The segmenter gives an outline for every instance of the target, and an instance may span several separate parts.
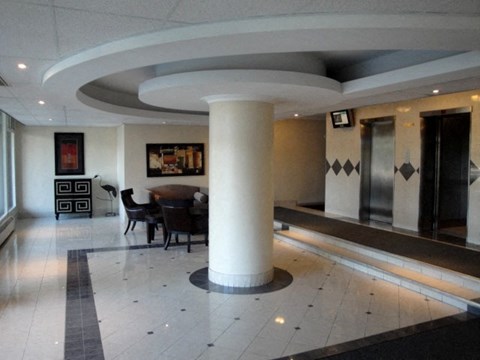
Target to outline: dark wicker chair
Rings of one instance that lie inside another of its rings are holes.
[[[167,250],[171,240],[172,235],[175,234],[178,243],[178,235],[187,235],[187,252],[190,252],[191,244],[191,235],[204,234],[205,236],[205,245],[208,246],[208,214],[192,215],[188,207],[162,206],[164,224],[167,233],[167,237],[164,248]]]
[[[131,231],[133,231],[135,227],[137,221],[144,222],[146,221],[146,216],[149,215],[155,217],[158,221],[158,223],[163,224],[163,217],[161,207],[154,203],[145,203],[139,204],[134,201],[132,197],[133,195],[133,189],[129,188],[121,191],[121,199],[125,209],[128,219],[128,223],[124,235],[128,232],[131,224],[132,226]],[[164,230],[164,241],[166,237],[165,227],[163,226]]]

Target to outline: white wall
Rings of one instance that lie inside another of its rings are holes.
[[[97,174],[101,175],[104,183],[108,183],[117,187],[117,160],[116,149],[117,137],[115,128],[100,128],[50,127],[18,126],[17,131],[17,141],[19,142],[17,158],[17,203],[20,217],[37,217],[54,216],[54,178],[68,178],[55,176],[54,132],[79,132],[84,133],[84,143],[85,175],[76,177],[92,178]],[[109,210],[109,202],[98,200],[97,197],[105,198],[107,194],[95,179],[92,183],[93,197],[93,209],[94,215],[101,215]],[[118,197],[113,207],[118,210]]]
[[[468,216],[467,220],[468,228],[467,240],[473,244],[480,245],[480,223],[479,219],[480,215],[480,179],[478,179],[469,187],[469,201]],[[480,168],[480,102],[476,101],[473,105],[471,128],[470,150],[471,160],[476,166]],[[476,93],[477,97],[476,100],[480,98],[480,93]]]
[[[420,113],[429,111],[468,107],[472,109],[471,122],[470,159],[476,166],[480,168],[480,113],[479,90],[454,94],[434,96],[422,99],[355,109],[356,124],[354,128],[346,129],[333,129],[331,122],[327,118],[327,159],[331,165],[336,158],[343,165],[346,159],[350,159],[354,165],[360,160],[360,128],[359,120],[387,116],[395,116],[395,165],[398,169],[405,163],[410,163],[415,169],[419,169],[421,158],[421,143],[420,139],[421,123]],[[326,211],[335,214],[346,216],[358,219],[360,180],[360,176],[354,171],[348,178],[342,170],[337,177],[331,169],[326,176]],[[420,174],[416,171],[407,181],[398,171],[394,179],[393,226],[413,230],[418,230],[420,191]],[[468,231],[468,241],[475,244],[480,244],[480,223],[477,219],[480,212],[480,178],[469,187],[468,217],[467,221]]]
[[[274,195],[276,203],[324,203],[325,199],[325,120],[288,119],[274,123]]]
[[[126,166],[124,161],[125,157],[125,127],[120,125],[117,129],[117,144],[116,148],[117,160],[117,174],[118,186],[119,190],[126,188],[125,183]]]
[[[182,184],[199,186],[203,191],[208,191],[209,164],[208,159],[209,129],[205,126],[128,125],[124,125],[116,128],[107,128],[95,127],[91,128],[19,126],[18,135],[19,151],[17,155],[17,200],[20,217],[37,217],[54,216],[54,204],[53,181],[55,177],[54,162],[54,132],[83,132],[85,139],[85,177],[93,178],[94,174],[101,174],[104,182],[114,185],[119,190],[131,187],[134,189],[134,198],[139,202],[149,201],[147,188],[165,184]],[[293,119],[274,123],[274,163],[275,171],[274,182],[275,200],[280,201],[305,202],[324,202],[325,121],[319,120],[303,120]],[[146,143],[205,143],[205,163],[206,171],[204,176],[154,177],[146,177]],[[100,188],[96,179],[93,183],[94,196],[93,201],[94,216],[103,216],[108,209],[108,203],[97,199],[97,196],[104,197],[106,193]],[[122,209],[117,197],[114,210],[122,213]]]
[[[118,162],[125,168],[124,177],[118,181],[123,184],[124,188],[134,188],[134,197],[137,202],[148,202],[149,198],[149,194],[147,188],[168,184],[181,184],[198,186],[204,190],[208,189],[208,137],[209,129],[205,126],[191,126],[123,125],[123,139],[119,139],[124,143],[124,158]],[[147,177],[146,146],[149,143],[204,143],[205,159],[204,158],[205,171],[205,175],[193,176],[157,177]]]
[[[134,187],[137,201],[148,201],[148,193],[145,189],[156,185],[174,183],[193,185],[208,189],[208,160],[204,176],[146,178],[146,143],[197,142],[205,144],[206,160],[208,159],[208,127],[191,126],[127,125],[117,128],[27,127],[18,125],[16,134],[17,150],[17,208],[21,217],[54,216],[53,180],[55,176],[54,163],[54,132],[83,132],[85,136],[85,178],[101,174],[105,182],[121,188]],[[274,154],[274,187],[276,201],[321,202],[324,198],[327,212],[354,218],[358,218],[360,177],[355,170],[348,177],[343,170],[336,177],[331,169],[325,176],[324,165],[325,157],[331,165],[337,159],[342,166],[348,158],[354,166],[360,161],[360,127],[358,123],[352,129],[333,129],[327,118],[326,131],[326,155],[322,156],[322,144],[325,124],[320,122],[299,120],[280,121],[275,123]],[[420,164],[420,112],[461,107],[472,107],[472,113],[470,154],[472,162],[480,168],[480,102],[474,100],[480,95],[479,90],[398,103],[361,108],[354,110],[357,121],[361,118],[370,118],[395,115],[395,164],[398,168],[405,162],[411,162],[416,169]],[[398,172],[395,177],[394,196],[394,226],[411,229],[417,229],[419,202],[419,174],[415,173],[407,182]],[[469,187],[468,228],[468,241],[480,245],[480,224],[477,220],[480,210],[480,178]],[[98,187],[98,182],[94,181],[94,215],[101,216],[106,212],[108,203],[96,199],[97,196],[105,196],[105,192]],[[325,191],[321,182],[325,177]]]
[[[326,172],[325,179],[325,211],[330,213],[353,218],[358,218],[360,194],[360,177],[358,172],[354,170],[348,175],[343,169],[344,166],[349,160],[353,167],[357,166],[360,161],[361,148],[360,137],[360,126],[356,120],[354,127],[346,128],[333,128],[329,115],[326,122],[326,159],[331,167],[337,162],[343,168],[336,174],[332,168]]]

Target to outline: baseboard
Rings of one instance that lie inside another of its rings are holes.
[[[11,216],[8,216],[0,225],[0,245],[2,245],[7,239],[10,235],[15,229],[15,217]]]

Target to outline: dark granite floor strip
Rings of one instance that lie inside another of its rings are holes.
[[[275,207],[274,214],[275,220],[288,225],[292,225],[315,231],[395,254],[421,261],[476,277],[480,278],[480,252],[461,247],[413,236],[406,235],[339,220],[282,207]]]
[[[478,339],[480,332],[480,317],[467,313],[457,315],[423,323],[368,337],[299,354],[279,358],[276,360],[316,360],[320,359],[339,360],[380,360],[384,359],[394,360],[414,359],[418,360],[449,359],[480,359],[480,343]]]
[[[70,250],[67,254],[66,313],[64,358],[68,360],[105,360],[96,310],[88,263],[88,253],[112,251],[124,251],[163,247],[162,243],[128,246]],[[289,285],[293,279],[289,273],[278,268],[275,272],[275,281],[268,285],[248,290],[222,287],[208,282],[208,268],[206,274],[207,281],[205,284],[205,269],[202,269],[192,275],[194,284],[200,287],[205,286],[210,291],[238,294],[247,291],[265,292],[274,291]],[[171,247],[187,245],[185,242],[171,243]],[[204,244],[204,241],[192,241],[192,244]]]
[[[66,309],[64,358],[67,360],[104,360],[104,355],[91,281],[87,253],[124,250],[133,250],[157,247],[164,247],[160,244],[151,244],[149,245],[143,245],[90,249],[70,250],[67,254]]]
[[[66,302],[66,313],[65,336],[64,358],[69,360],[92,359],[104,360],[103,350],[91,283],[88,265],[87,250],[74,250],[68,252]]]
[[[208,268],[203,268],[192,273],[189,279],[192,284],[202,289],[213,292],[228,294],[256,294],[272,292],[282,289],[290,285],[293,280],[293,276],[288,272],[282,269],[274,268],[274,279],[269,283],[264,285],[253,287],[229,287],[216,284],[209,281],[208,276]]]
[[[362,339],[281,358],[283,360],[333,359],[337,360],[356,359],[480,359],[480,343],[478,339],[480,332],[480,317],[469,313],[464,313],[458,315],[408,327]],[[71,360],[84,359],[94,359],[103,360],[104,356],[89,270],[87,254],[91,252],[99,252],[125,250],[123,251],[163,247],[162,244],[141,245],[93,249],[73,250],[68,252],[66,305],[65,344],[65,359]],[[286,212],[275,208],[275,218],[291,225],[302,226],[317,231],[338,227],[343,229],[346,222],[332,221],[324,227],[318,217],[300,212]],[[211,292],[205,278],[205,269],[200,269],[198,274],[192,274],[193,282],[201,283]],[[359,228],[351,228],[347,230],[364,239],[363,231],[369,229],[363,226]],[[379,236],[391,242],[399,239],[386,232],[380,231]],[[289,277],[282,273],[277,278],[283,287],[289,282]]]

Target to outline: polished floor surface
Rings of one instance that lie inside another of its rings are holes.
[[[425,237],[421,237],[412,233],[408,234],[395,231],[382,229],[351,222],[344,219],[337,219],[325,216],[321,212],[311,213],[301,208],[295,208],[275,207],[274,213],[276,220],[285,224],[296,226],[343,239],[379,250],[424,262],[472,276],[480,278],[480,250],[454,245],[446,242],[436,241]]]
[[[103,218],[28,219],[17,222],[17,230],[0,249],[0,357],[7,359],[61,359],[65,358],[190,360],[195,359],[272,359],[359,339],[458,314],[460,310],[392,284],[355,271],[342,265],[274,240],[274,266],[290,273],[294,282],[281,290],[258,294],[224,294],[205,290],[192,284],[189,279],[192,273],[208,266],[208,249],[202,244],[192,246],[192,252],[188,254],[185,246],[171,247],[167,252],[160,247],[146,245],[146,229],[139,223],[134,232],[123,235],[124,226],[117,217]],[[74,256],[80,248],[85,256],[85,262],[77,264]],[[78,304],[67,296],[67,290],[80,293]],[[77,282],[69,278],[76,268]],[[81,344],[75,343],[80,335],[83,339]],[[83,293],[84,288],[90,288],[92,293]],[[79,331],[65,331],[79,326]]]

